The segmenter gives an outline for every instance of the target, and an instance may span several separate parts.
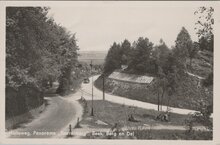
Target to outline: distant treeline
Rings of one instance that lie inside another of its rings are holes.
[[[195,55],[199,49],[199,44],[192,41],[189,34],[187,30],[183,27],[181,31],[178,35],[176,41],[175,47],[171,48],[168,48],[164,41],[161,38],[159,45],[154,46],[152,42],[147,38],[140,37],[139,39],[131,44],[126,38],[121,44],[117,44],[115,41],[110,48],[106,57],[105,62],[104,69],[106,73],[114,71],[116,69],[120,69],[122,65],[127,66],[125,70],[129,73],[148,74],[152,75],[156,75],[160,69],[163,69],[164,73],[167,73],[167,71],[171,71],[171,67],[175,67],[184,69],[187,65],[187,58],[192,59]]]
[[[75,35],[70,33],[63,27],[55,23],[53,18],[47,16],[49,8],[45,7],[7,7],[6,10],[6,116],[11,116],[23,113],[34,107],[41,105],[43,102],[43,95],[49,84],[51,86],[53,81],[59,80],[59,86],[57,92],[61,94],[65,94],[65,91],[68,90],[71,83],[71,74],[78,64],[77,55],[78,45],[77,47]]]

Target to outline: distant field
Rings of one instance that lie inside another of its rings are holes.
[[[89,64],[91,63],[91,60],[92,60],[93,64],[100,65],[104,64],[104,59],[84,59],[79,59],[79,62],[83,62]]]
[[[92,59],[94,65],[95,64],[103,64],[107,53],[106,51],[80,51],[79,54],[80,55],[78,59],[79,59],[80,62],[84,62],[90,64]]]

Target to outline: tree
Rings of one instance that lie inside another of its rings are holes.
[[[159,65],[162,69],[166,64],[164,63],[166,63],[169,53],[171,53],[171,52],[165,43],[162,39],[160,39],[160,43],[159,45],[154,47],[154,49],[152,53],[152,59],[154,60],[156,67],[155,65],[156,69],[157,69],[158,69]],[[159,70],[157,70],[155,70],[157,71]]]
[[[131,56],[130,52],[131,54],[131,43],[126,39],[122,42],[121,47],[122,60],[122,64],[128,64],[129,58],[130,60],[130,54]]]
[[[167,56],[170,51],[169,49],[163,40],[164,39],[160,39],[160,41],[158,42],[160,42],[158,46],[156,47],[156,51],[158,51],[158,53],[159,57],[163,57],[163,58]]]
[[[152,85],[153,89],[153,92],[157,94],[158,104],[158,111],[162,110],[163,99],[166,88],[167,81],[165,77],[165,73],[164,75],[162,68],[160,66],[158,69],[158,80]]]
[[[129,68],[134,70],[135,71],[140,73],[144,73],[150,70],[147,69],[147,68],[150,61],[150,59],[153,47],[153,43],[148,40],[150,39],[146,38],[140,37],[136,43],[135,42],[135,47],[132,52],[133,53],[132,56],[131,60],[129,64]]]
[[[121,49],[120,45],[115,42],[114,42],[112,46],[111,46],[105,59],[104,69],[104,73],[110,73],[116,69],[119,69],[121,66],[121,61],[122,63],[121,56]]]
[[[192,66],[192,59],[195,58],[195,57],[197,54],[199,50],[199,44],[196,42],[194,42],[192,47],[189,47],[188,49],[188,53],[190,61],[190,69]]]
[[[64,94],[70,90],[70,86],[72,85],[73,81],[72,76],[72,72],[77,64],[78,63],[77,59],[77,55],[76,51],[78,50],[78,47],[76,43],[75,35],[73,35],[69,34],[65,29],[62,31],[65,38],[63,38],[63,44],[61,48],[63,49],[63,50],[60,57],[61,61],[62,65],[63,64],[61,68],[60,68],[62,73],[61,74],[59,77],[59,84],[60,84],[57,90],[57,93]]]
[[[155,83],[154,83],[152,87],[153,87],[153,91],[157,93],[158,101],[158,111],[161,110],[162,110],[162,106],[164,103],[164,96],[166,96],[167,104],[168,107],[170,99],[176,91],[179,85],[178,84],[179,78],[182,73],[179,73],[180,71],[178,67],[176,67],[175,58],[172,54],[169,54],[165,60],[165,66],[161,66],[160,62],[158,65],[157,78],[157,79]],[[159,109],[159,107],[161,104],[161,109]]]
[[[180,62],[186,67],[186,63],[188,56],[189,58],[189,53],[193,48],[193,44],[190,36],[187,30],[183,27],[182,28],[180,32],[177,37],[176,41],[174,42],[176,43],[175,46],[174,51],[173,49],[174,55],[179,59],[176,59]]]
[[[47,10],[46,8],[42,9],[43,8],[33,8],[29,7],[25,8],[16,8],[8,7],[6,10],[7,19],[6,20],[6,78],[7,82],[6,85],[16,88],[24,84],[31,83],[35,84],[36,86],[40,86],[40,81],[35,77],[37,73],[43,66],[41,55],[43,51],[43,47],[45,46],[45,43],[37,43],[37,41],[41,42],[43,38],[47,37],[47,34],[43,30],[47,27],[45,23],[46,16]]]
[[[213,32],[214,18],[213,19],[214,8],[212,7],[201,7],[194,13],[197,17],[198,15],[198,22],[197,20],[195,30],[196,28],[197,32],[199,39],[199,44],[200,50],[207,50],[212,52],[213,54],[214,46],[214,36]],[[206,87],[214,85],[213,84],[213,68],[212,66],[212,71],[208,76],[203,82],[203,83]]]
[[[209,86],[213,87],[213,72],[212,72],[209,74],[208,75],[203,81],[204,82],[202,82],[204,87],[211,87]]]
[[[195,30],[196,28],[197,32],[199,38],[199,42],[201,42],[200,47],[201,45],[201,49],[205,49],[211,51],[213,51],[214,37],[213,30],[214,20],[213,15],[214,11],[213,7],[201,7],[194,13],[198,18],[198,22],[197,20]],[[205,42],[205,46],[204,44]]]
[[[21,106],[25,107],[29,104],[35,104],[31,106],[36,108],[36,104],[39,105],[43,102],[43,94],[47,88],[48,80],[51,84],[51,82],[56,80],[67,74],[65,70],[67,68],[72,68],[77,61],[77,52],[78,47],[76,44],[75,35],[71,34],[62,27],[54,22],[53,18],[49,18],[47,15],[49,8],[45,7],[7,7],[6,10],[6,90],[11,90],[6,92],[7,111],[13,111],[20,110],[13,106]],[[17,92],[13,95],[9,92]],[[40,101],[40,104],[35,103]],[[15,103],[20,102],[17,104]]]
[[[209,94],[211,93],[204,88],[202,87],[198,90],[198,94],[201,96],[206,96],[203,99],[197,100],[198,104],[199,104],[197,110],[199,111],[192,114],[189,114],[189,116],[185,121],[186,125],[188,129],[188,133],[191,133],[193,129],[193,126],[198,124],[202,125],[207,129],[212,132],[213,130],[213,118],[212,120],[211,115],[213,112],[213,102],[211,102],[209,101],[210,97],[210,95],[214,95],[213,94]]]

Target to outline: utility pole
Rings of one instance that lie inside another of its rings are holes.
[[[81,101],[83,98],[83,91],[81,89]]]
[[[103,100],[105,100],[105,77],[103,72]]]
[[[158,97],[158,111],[160,111],[159,106],[160,106],[159,93],[159,91],[157,95]]]
[[[92,67],[93,67],[92,60],[91,61],[91,65],[90,63],[91,68],[92,82],[92,105],[91,112],[91,116],[94,116],[93,107],[93,80]]]

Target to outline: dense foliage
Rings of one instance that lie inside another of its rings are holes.
[[[112,72],[112,71],[121,67],[121,50],[120,45],[114,42],[110,49],[109,50],[107,55],[105,59],[104,71],[107,73],[108,72]]]
[[[146,38],[140,37],[134,45],[134,47],[132,51],[132,55],[131,59],[132,59],[128,65],[129,65],[129,68],[133,70],[141,73],[147,72],[150,70],[146,67],[149,63],[150,65],[151,59],[151,55],[153,47],[153,43],[148,40],[150,39]]]
[[[143,73],[150,71],[148,68],[147,70],[145,66],[151,63],[151,54],[153,47],[153,43],[148,40],[150,39],[146,38],[140,37],[137,42],[134,42],[131,46],[131,43],[126,39],[120,44],[114,43],[110,48],[106,57],[104,67],[104,72],[107,73],[114,71],[116,69],[120,69],[122,65],[127,65],[130,72]]]
[[[187,30],[183,27],[177,37],[175,43],[175,48],[173,49],[175,56],[179,59],[176,59],[180,62],[186,67],[186,63],[187,59],[190,55],[189,55],[193,48],[193,43],[189,34]]]
[[[75,64],[77,64],[77,51],[78,47],[76,43],[75,35],[69,33],[66,29],[55,23],[53,19],[48,17],[47,15],[49,8],[43,7],[7,7],[6,10],[6,90],[12,90],[17,93],[11,96],[11,91],[6,91],[6,102],[8,103],[6,111],[7,111],[16,109],[9,108],[14,105],[12,100],[20,99],[23,98],[21,105],[25,104],[25,97],[29,97],[31,96],[34,98],[39,99],[39,96],[35,95],[36,91],[43,93],[48,86],[48,82],[51,84],[54,80],[59,80],[60,83],[59,92],[65,91],[63,88],[69,85],[70,76]],[[22,94],[22,88],[26,88],[28,87],[30,91],[35,89],[35,93],[30,93],[26,96],[24,91]],[[34,102],[34,99],[31,100]]]

